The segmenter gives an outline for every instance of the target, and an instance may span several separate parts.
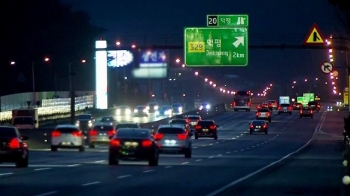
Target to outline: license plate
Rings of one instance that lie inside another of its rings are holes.
[[[259,131],[261,129],[255,129],[255,131]]]
[[[60,143],[63,145],[70,145],[70,142],[64,142]]]
[[[311,107],[315,107],[315,105],[311,105]]]
[[[177,143],[176,140],[165,140],[165,143],[168,144],[176,144]]]
[[[125,155],[134,155],[136,153],[134,152],[126,151],[122,151],[122,154]]]
[[[210,131],[207,129],[203,129],[204,132]]]
[[[102,136],[106,136],[108,134],[104,133],[101,133],[98,135]]]
[[[191,125],[196,125],[196,122],[191,122]]]
[[[287,110],[287,108],[285,107],[282,109]]]

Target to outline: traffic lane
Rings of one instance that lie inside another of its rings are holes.
[[[264,175],[254,177],[237,185],[218,195],[222,196],[241,195],[256,195],[262,192],[267,193],[272,196],[277,195],[291,194],[308,195],[340,195],[340,192],[342,185],[340,180],[343,175],[343,169],[341,165],[342,159],[341,155],[342,147],[342,141],[337,132],[343,129],[343,117],[347,115],[347,113],[338,113],[328,112],[324,123],[322,127],[317,133],[314,140],[306,150],[299,155],[294,156],[288,159],[288,161],[279,168]]]

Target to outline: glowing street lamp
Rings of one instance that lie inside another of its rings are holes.
[[[120,46],[121,44],[120,40],[119,42],[118,40],[116,43],[117,46]]]
[[[309,80],[306,79],[303,81],[307,82]]]
[[[178,58],[174,61],[177,63],[180,63],[181,60]]]
[[[195,74],[197,77],[199,73],[197,72],[195,72]]]
[[[136,45],[134,44],[131,45],[132,48],[136,48]]]
[[[44,59],[45,62],[49,62],[51,60],[47,57],[45,58]]]
[[[274,84],[270,84],[271,88],[273,85]]]
[[[10,64],[11,65],[15,65],[17,63],[15,61],[11,61]]]
[[[205,82],[209,81],[207,80],[209,79],[205,78]]]
[[[293,84],[296,84],[296,81],[293,81]]]
[[[82,63],[86,63],[86,60],[84,59],[81,60]]]

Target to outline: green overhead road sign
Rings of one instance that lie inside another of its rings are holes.
[[[236,26],[248,27],[249,23],[249,19],[248,15],[207,15],[207,26],[210,27],[238,27]]]
[[[306,97],[309,102],[312,101],[314,101],[315,97],[314,93],[303,93],[303,97]]]
[[[248,27],[221,28],[200,28],[185,28],[184,50],[185,62],[186,67],[203,67],[234,66],[246,66],[248,63]]]

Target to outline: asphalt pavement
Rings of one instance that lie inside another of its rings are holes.
[[[282,160],[287,160],[286,156],[301,149],[311,139],[321,126],[326,116],[324,112],[316,113],[313,119],[307,118],[299,119],[297,113],[290,115],[274,115],[269,126],[269,135],[257,134],[249,135],[248,130],[248,123],[255,118],[255,112],[229,112],[213,118],[219,126],[218,140],[206,139],[193,140],[193,149],[192,158],[187,159],[182,155],[160,155],[159,166],[154,167],[148,166],[146,162],[123,162],[118,166],[109,166],[107,162],[108,147],[100,147],[93,149],[87,149],[85,153],[74,150],[60,150],[56,152],[52,152],[46,149],[31,150],[30,155],[30,163],[28,168],[14,168],[14,164],[0,164],[0,184],[1,196],[14,195],[72,195],[76,196],[81,195],[87,196],[92,195],[142,195],[147,196],[168,195],[166,196],[179,195],[211,196],[223,194],[245,180],[252,176],[259,171],[270,165],[275,165]]]

